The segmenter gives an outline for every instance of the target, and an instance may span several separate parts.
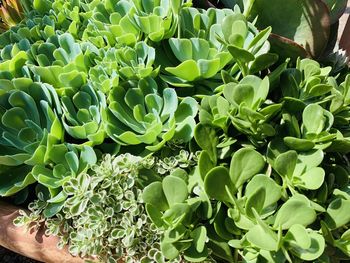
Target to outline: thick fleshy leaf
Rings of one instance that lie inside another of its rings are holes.
[[[230,167],[230,177],[232,182],[236,188],[240,187],[240,186],[253,176],[257,174],[264,168],[265,164],[264,158],[260,154],[254,150],[249,148],[244,148],[237,151],[233,156],[231,160]]]
[[[264,199],[263,208],[265,208],[275,203],[281,198],[282,192],[282,188],[271,178],[267,176],[263,175],[255,175],[247,185],[245,195],[248,197],[255,193],[258,189],[264,189],[265,191],[265,195]]]
[[[350,222],[350,216],[348,212],[350,208],[350,200],[346,200],[341,198],[336,198],[335,200],[331,202],[327,209],[327,212],[325,220],[326,224],[332,229],[335,229],[345,225]]]
[[[189,81],[193,81],[199,78],[200,78],[201,75],[198,67],[196,62],[193,60],[186,60],[186,61],[182,63],[176,67],[169,67],[165,68],[165,70],[174,75],[182,79]]]
[[[295,198],[291,198],[281,206],[277,213],[276,218],[274,224],[275,229],[280,226],[284,229],[288,229],[295,224],[299,224],[304,226],[308,226],[309,224],[313,223],[316,218],[316,212],[310,207],[305,199]],[[293,217],[289,216],[293,213]]]
[[[186,185],[185,181],[184,181],[178,177],[172,176],[168,176],[163,179],[162,186],[164,194],[168,203],[170,207],[175,204],[177,203],[181,203],[185,201],[188,195],[187,185]]]
[[[162,183],[160,182],[155,182],[149,185],[144,189],[142,197],[145,203],[150,204],[155,207],[159,209],[161,211],[165,211],[168,207],[167,199],[163,192]]]
[[[266,1],[260,0],[255,0],[250,13],[251,18],[259,15],[257,22],[257,26],[263,29],[268,26],[272,26],[272,32],[274,33],[292,40],[306,48],[309,53],[316,57],[320,55],[326,46],[328,40],[330,27],[330,20],[328,8],[321,0],[305,0],[301,1],[293,0],[289,0],[283,4],[282,6],[278,0],[269,0],[268,4],[272,8],[266,8]],[[281,14],[289,14],[285,16],[281,16]],[[315,30],[316,27],[319,30]]]
[[[311,245],[311,239],[307,231],[304,226],[296,224],[292,226],[291,227],[284,238],[284,242],[290,243],[293,246],[297,246],[303,249],[308,249]]]
[[[275,233],[271,230],[266,229],[259,225],[257,225],[250,229],[246,235],[247,240],[255,246],[259,248],[260,249],[262,249],[270,251],[276,251],[278,247],[277,238],[277,234]]]
[[[216,167],[211,170],[208,173],[205,178],[204,183],[205,190],[209,197],[216,199],[216,200],[231,203],[232,201],[229,195],[226,190],[226,188],[230,190],[232,195],[232,193],[236,192],[236,190],[232,182],[230,177],[229,172],[226,168],[222,167]]]
[[[319,234],[315,232],[310,232],[309,235],[311,239],[311,244],[309,248],[305,249],[301,247],[296,246],[291,248],[292,253],[296,255],[301,259],[303,260],[310,261],[314,260],[320,257],[324,251],[325,247],[325,241],[323,237]]]

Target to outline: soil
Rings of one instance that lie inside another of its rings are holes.
[[[3,263],[40,263],[40,262],[23,256],[15,253],[0,246],[0,262]]]

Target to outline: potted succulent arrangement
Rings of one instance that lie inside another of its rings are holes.
[[[342,52],[334,48],[339,17],[344,11],[347,1],[289,0],[285,3],[277,0],[203,1],[177,0],[8,0],[3,2],[0,11],[2,21],[0,41],[0,195],[6,203],[0,203],[0,245],[44,262],[273,262],[340,262],[350,259],[350,192],[349,188],[350,116],[350,72],[347,59]]]

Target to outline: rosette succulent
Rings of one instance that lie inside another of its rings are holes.
[[[1,146],[0,163],[2,165],[0,189],[1,187],[1,195],[11,195],[27,186],[27,184],[34,182],[29,167],[33,165],[46,163],[48,156],[54,145],[61,142],[63,138],[63,130],[57,114],[61,114],[60,104],[55,90],[49,84],[42,84],[34,82],[31,79],[21,78],[9,80],[1,79],[2,88],[0,93],[1,117],[0,129],[1,135],[0,142]],[[9,172],[9,166],[14,167],[23,164],[30,165],[16,171],[18,172]]]
[[[168,0],[157,0],[152,2],[145,0],[133,0],[134,8],[130,10],[129,16],[133,19],[133,21],[137,26],[146,36],[146,37],[155,42],[158,42],[164,39],[168,39],[174,35],[177,29],[178,25],[178,16],[180,8],[188,1],[184,0],[178,0],[174,1]]]
[[[171,38],[168,42],[173,53],[180,63],[177,67],[166,67],[165,70],[179,79],[177,82],[191,82],[214,77],[225,65],[231,61],[232,58],[228,51],[219,51],[215,48],[210,47],[210,43],[204,39],[198,38],[183,39]]]
[[[199,9],[192,7],[182,8],[180,13],[181,33],[181,37],[191,38],[192,37],[198,37],[203,38],[210,41],[214,46],[219,47],[222,45],[217,39],[215,33],[218,27],[220,28],[222,22],[225,17],[234,14],[235,11],[231,9],[222,9],[210,8],[206,10],[204,9]]]
[[[147,78],[134,83],[133,87],[124,87],[120,85],[111,91],[108,98],[108,109],[104,115],[104,120],[106,123],[106,132],[115,141],[123,145],[129,145],[146,144],[148,149],[154,151],[160,149],[167,141],[174,140],[181,140],[187,143],[192,137],[195,124],[194,118],[198,110],[197,102],[193,98],[187,97],[179,102],[175,91],[170,88],[165,88],[162,92],[158,91],[158,87],[156,81],[151,78]]]
[[[90,8],[91,4],[87,2],[82,5],[78,2],[73,0],[64,1],[66,0],[52,0],[52,10],[54,11],[56,19],[56,23],[57,27],[63,31],[71,34],[76,37],[81,35],[83,31],[86,27],[89,19],[91,15]],[[46,11],[44,7],[42,11]],[[51,4],[49,1],[48,4]]]
[[[153,68],[155,57],[155,49],[149,46],[144,42],[139,42],[132,48],[127,46],[116,50],[116,58],[118,62],[119,66],[118,67],[118,71],[120,76],[123,80],[140,79],[145,78],[149,76],[152,77],[156,77],[158,74],[159,68]]]
[[[105,137],[104,127],[102,121],[102,116],[101,112],[106,109],[106,102],[105,95],[100,91],[96,91],[89,85],[84,85],[75,93],[70,93],[64,94],[61,98],[63,112],[62,119],[62,124],[69,135],[76,139],[84,140],[88,140],[92,145],[101,144]]]
[[[44,17],[37,17],[35,16],[31,17],[29,16],[19,24],[14,27],[12,27],[8,30],[0,35],[0,47],[4,50],[9,50],[9,47],[17,43],[24,42],[28,42],[33,44],[37,41],[45,41],[51,36],[55,35],[56,26],[53,17],[46,16]],[[30,48],[30,46],[27,47]]]
[[[65,33],[64,34],[50,38],[44,43],[37,43],[31,47],[31,55],[34,60],[29,67],[36,77],[42,81],[53,85],[61,93],[65,88],[76,89],[87,83],[87,75],[88,69],[94,65],[93,59],[98,53],[97,48],[90,44],[85,45],[77,43],[71,34]]]
[[[99,90],[106,94],[108,94],[111,89],[119,85],[118,62],[116,55],[116,50],[113,48],[107,50],[101,51],[101,58],[95,61],[98,63],[93,67],[90,68],[89,73],[89,83],[95,90]]]
[[[112,47],[116,45],[129,45],[131,46],[135,44],[141,35],[139,29],[132,22],[132,20],[128,14],[133,5],[130,1],[120,0],[105,0],[95,4],[91,4],[93,8],[91,17],[89,18],[88,23],[82,37],[83,40],[87,40],[99,47],[103,47],[108,46]]]

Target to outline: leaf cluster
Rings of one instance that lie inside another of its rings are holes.
[[[243,1],[228,9],[210,8],[206,10],[193,6],[191,1],[149,0],[35,0],[25,19],[0,35],[0,196],[15,196],[17,202],[31,200],[30,213],[23,213],[16,220],[17,225],[45,222],[48,234],[61,237],[60,248],[67,244],[71,253],[85,257],[97,257],[104,262],[216,262],[340,262],[350,258],[349,233],[349,166],[348,155],[350,151],[350,75],[344,64],[341,71],[308,58],[285,59],[285,48],[277,49],[271,33],[279,29],[278,25],[251,19],[254,12],[264,14],[260,7],[261,1]],[[320,52],[316,42],[310,52]],[[255,25],[265,25],[259,31]]]

